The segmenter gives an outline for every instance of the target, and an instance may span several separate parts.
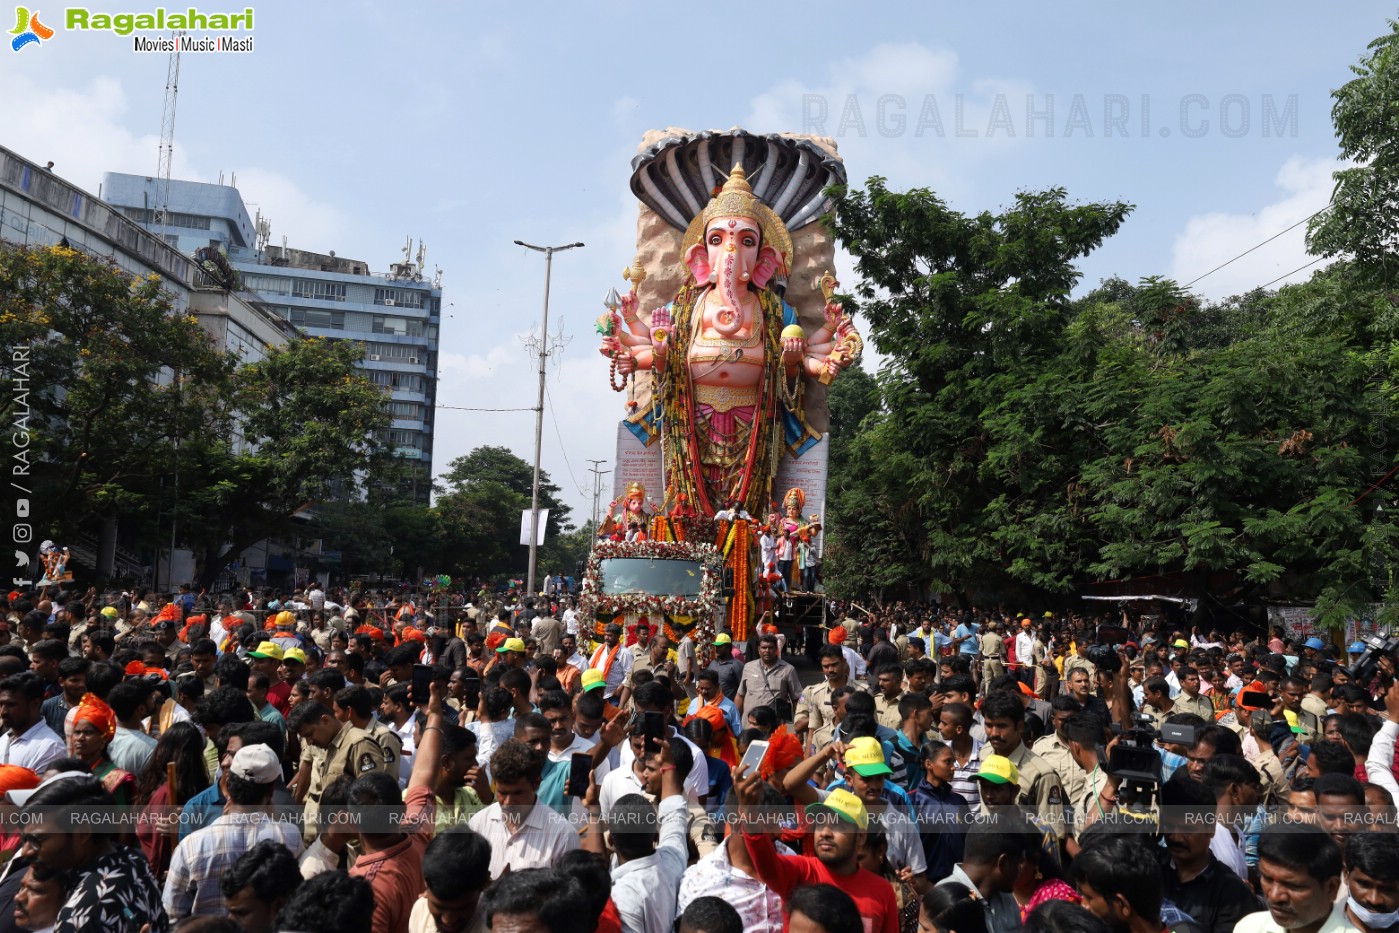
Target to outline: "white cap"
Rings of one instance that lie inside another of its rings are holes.
[[[241,747],[235,754],[230,765],[230,773],[240,778],[259,784],[273,783],[282,776],[282,769],[277,756],[267,744],[255,744]]]

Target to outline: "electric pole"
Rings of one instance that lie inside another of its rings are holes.
[[[581,241],[560,246],[537,246],[515,239],[514,244],[546,254],[546,268],[539,362],[532,492],[528,567],[526,593],[532,597],[535,593],[539,529],[539,495],[542,436],[546,383],[548,348],[548,315],[552,257],[554,253],[585,246]]]

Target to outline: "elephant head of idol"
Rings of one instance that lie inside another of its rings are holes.
[[[697,286],[712,285],[729,314],[720,313],[715,325],[722,334],[729,323],[736,333],[741,321],[740,309],[742,296],[750,288],[765,289],[774,276],[787,274],[792,254],[790,235],[776,215],[754,195],[741,165],[736,165],[722,188],[690,225],[682,245],[682,256]]]

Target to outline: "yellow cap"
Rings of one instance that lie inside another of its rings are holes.
[[[270,641],[264,641],[259,644],[255,650],[248,652],[249,656],[260,659],[271,659],[282,660],[284,656],[283,649],[274,642]]]
[[[498,654],[511,652],[526,653],[527,649],[523,640],[517,637],[507,639],[495,650]]]
[[[862,776],[868,777],[891,774],[892,770],[886,762],[883,749],[878,739],[873,737],[860,737],[852,740],[847,746],[844,757],[845,764]]]
[[[1188,643],[1183,639],[1176,639],[1172,644],[1173,647],[1180,649],[1188,649],[1189,647]]]
[[[715,637],[713,644],[716,646],[731,645],[732,643],[732,639],[728,633],[721,633]]]
[[[294,612],[284,610],[276,614],[274,621],[275,626],[280,627],[295,627],[296,619]]]
[[[584,692],[604,687],[606,680],[606,676],[602,670],[594,669],[590,669],[583,672],[581,678],[581,687]]]
[[[981,766],[974,777],[998,784],[1019,784],[1019,772],[1014,763],[1007,757],[993,754],[988,756],[982,761]]]
[[[1284,709],[1284,715],[1291,732],[1295,734],[1304,734],[1306,730],[1300,725],[1298,714],[1291,710]]]
[[[298,648],[292,648],[285,651],[283,657],[283,661],[291,661],[302,664],[303,666],[307,663],[305,654],[303,650]]]
[[[113,606],[106,606],[101,609],[100,613],[103,617],[115,619],[119,617],[119,611]]]
[[[839,788],[830,792],[824,800],[807,806],[807,814],[819,819],[822,814],[827,812],[833,814],[839,819],[852,824],[862,830],[868,829],[868,815],[864,802],[852,792]]]

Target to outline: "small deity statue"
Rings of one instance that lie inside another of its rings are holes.
[[[51,540],[46,540],[41,543],[39,554],[39,558],[44,570],[43,578],[39,582],[40,586],[49,585],[66,582],[70,582],[73,578],[67,567],[70,557],[70,549],[65,546],[60,548]]]
[[[614,540],[637,541],[646,541],[648,537],[647,530],[651,515],[656,511],[653,502],[647,498],[644,485],[637,481],[628,484],[622,496],[610,503],[599,534]]]

